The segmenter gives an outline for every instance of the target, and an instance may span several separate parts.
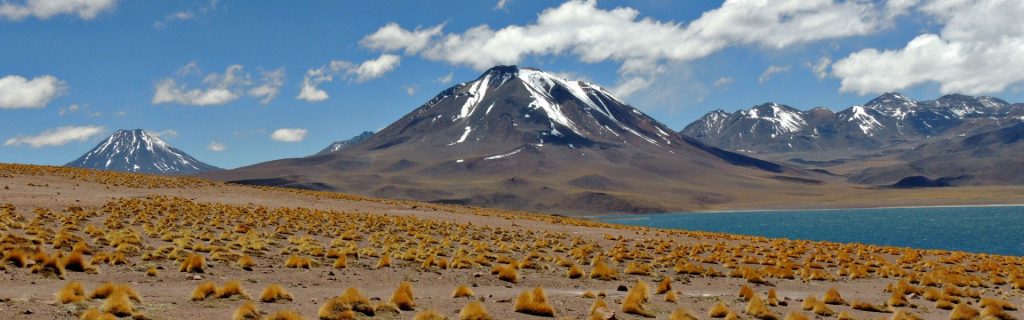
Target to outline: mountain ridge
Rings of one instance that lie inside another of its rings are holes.
[[[202,162],[182,151],[173,147],[142,129],[133,129],[131,130],[118,130],[77,159],[66,164],[64,166],[128,172],[168,174],[191,174],[209,171],[216,171],[221,169]]]

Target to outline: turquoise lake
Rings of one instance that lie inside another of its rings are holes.
[[[931,249],[937,249],[1024,256],[1024,206],[978,206],[972,207],[880,208],[874,209],[802,210],[721,212],[606,216],[595,218],[601,221],[618,224],[701,231],[708,231],[782,238],[870,244]]]

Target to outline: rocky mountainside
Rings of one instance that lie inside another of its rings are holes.
[[[202,162],[179,150],[141,129],[119,130],[91,150],[75,160],[64,166],[117,171],[145,173],[168,174],[189,174],[208,171],[222,170]]]
[[[500,65],[485,72],[475,80],[455,85],[363,141],[337,151],[304,158],[279,160],[208,175],[213,178],[244,183],[342,191],[385,197],[395,197],[440,202],[562,212],[648,212],[701,209],[743,198],[771,195],[753,191],[785,185],[789,198],[831,177],[718,149],[679,134],[593,83],[567,80],[536,69]]]
[[[336,141],[324,149],[317,153],[317,155],[325,154],[339,151],[353,145],[363,141],[373,136],[374,132],[370,131],[365,131],[357,135],[352,137],[347,140]]]
[[[960,95],[947,95],[931,101],[915,101],[897,93],[887,93],[876,98],[863,105],[852,106],[836,113],[824,107],[803,111],[779,104],[769,103],[730,113],[720,110],[713,111],[683,129],[681,133],[701,141],[724,149],[758,154],[791,152],[870,151],[904,145],[910,147],[932,137],[970,135],[1014,125],[1024,121],[1024,104],[1011,104],[997,98]]]

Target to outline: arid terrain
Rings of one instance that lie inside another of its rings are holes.
[[[608,225],[574,218],[522,212],[368,198],[331,193],[231,185],[196,179],[113,173],[70,168],[0,165],[0,247],[3,251],[0,293],[0,313],[4,319],[103,319],[102,312],[143,319],[270,319],[289,309],[305,319],[533,319],[549,313],[559,319],[683,319],[720,317],[737,319],[935,319],[1020,319],[1024,289],[1023,259],[1016,257],[764,238]],[[276,284],[287,293],[272,303],[267,289]],[[477,300],[489,316],[461,310]],[[471,291],[472,296],[455,298],[453,294],[460,285]],[[245,305],[259,310],[248,318],[236,311]],[[524,297],[539,287],[545,297]],[[947,188],[927,192],[971,189]]]

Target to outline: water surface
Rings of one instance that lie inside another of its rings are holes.
[[[702,231],[708,231],[782,238],[869,244],[1014,255],[1024,255],[1024,206],[967,206],[959,207],[893,208],[722,212],[604,216],[596,219],[606,222],[619,224]]]

